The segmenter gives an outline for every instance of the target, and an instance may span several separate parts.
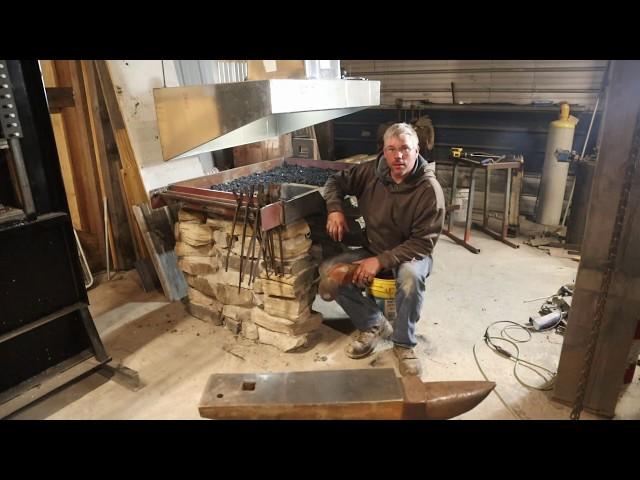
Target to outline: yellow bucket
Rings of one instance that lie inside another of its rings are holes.
[[[396,279],[383,279],[375,277],[369,289],[372,296],[383,299],[395,299],[396,291]]]

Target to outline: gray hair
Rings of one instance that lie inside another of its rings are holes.
[[[383,138],[385,145],[392,136],[397,138],[401,135],[405,135],[409,138],[411,138],[412,148],[415,148],[419,146],[419,140],[418,136],[416,132],[412,126],[406,123],[395,123],[388,128],[385,132]]]

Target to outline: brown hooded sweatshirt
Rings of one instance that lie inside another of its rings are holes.
[[[416,259],[420,260],[432,253],[443,227],[445,214],[445,202],[441,187],[435,176],[435,163],[429,163],[419,154],[413,171],[398,185],[392,179],[384,155],[380,154],[375,161],[368,162],[337,173],[326,181],[324,193],[328,212],[342,211],[342,202],[345,195],[353,195],[357,197],[359,207],[366,225],[367,249],[376,255],[384,269],[395,268],[401,263]]]

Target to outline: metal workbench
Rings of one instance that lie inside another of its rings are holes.
[[[508,240],[507,236],[512,178],[512,171],[522,169],[522,161],[483,161],[463,156],[457,157],[450,155],[449,159],[453,166],[450,199],[450,205],[453,205],[457,190],[457,182],[458,168],[462,166],[471,168],[470,177],[469,197],[463,238],[456,236],[452,231],[453,213],[449,213],[448,223],[443,233],[457,243],[475,254],[480,253],[480,249],[470,244],[472,225],[476,228],[495,239],[500,241],[513,248],[518,248],[520,246]],[[488,213],[490,190],[490,177],[494,170],[506,170],[506,183],[502,227],[501,232],[495,232],[488,227]],[[483,211],[483,221],[482,225],[472,223],[475,186],[475,176],[476,170],[484,170],[485,178],[484,206]]]

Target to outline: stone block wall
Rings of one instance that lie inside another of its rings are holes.
[[[179,265],[189,286],[187,303],[190,314],[200,319],[224,326],[236,334],[258,342],[272,345],[286,352],[302,347],[307,344],[309,333],[318,328],[323,320],[321,314],[312,311],[311,307],[316,296],[318,281],[318,259],[312,256],[313,251],[310,228],[304,219],[282,228],[281,234],[284,257],[284,275],[276,276],[271,268],[267,273],[263,258],[257,259],[260,247],[257,240],[253,256],[248,250],[252,232],[248,224],[244,248],[243,269],[245,273],[240,284],[240,266],[242,243],[242,224],[238,223],[231,239],[232,224],[231,220],[182,209],[175,225],[176,245],[175,249]],[[274,251],[279,264],[280,254],[280,243],[274,234]],[[249,285],[249,270],[252,258],[256,277]]]

